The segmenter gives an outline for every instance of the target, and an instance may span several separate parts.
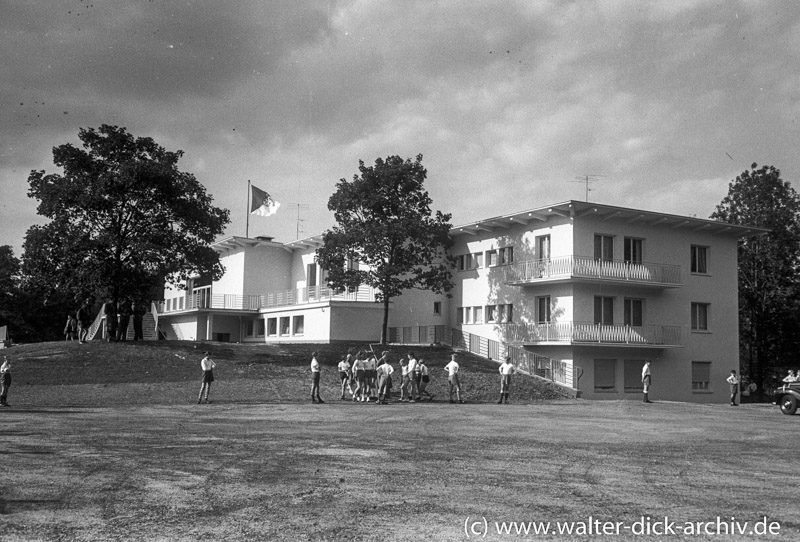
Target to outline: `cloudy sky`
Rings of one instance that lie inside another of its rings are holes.
[[[271,235],[284,242],[297,238],[299,203],[301,238],[317,234],[334,223],[326,203],[338,180],[356,175],[359,158],[369,164],[379,157],[422,155],[434,208],[453,213],[453,225],[586,196],[578,177],[592,173],[590,201],[707,218],[727,192],[728,183],[754,162],[779,167],[784,178],[800,190],[800,3],[776,1],[622,1],[574,2],[459,0],[269,0],[236,1],[142,0],[0,0],[0,245],[10,244],[19,257],[26,229],[42,220],[28,194],[27,176],[33,168],[53,172],[52,147],[77,140],[78,129],[109,124],[124,126],[134,135],[152,137],[168,150],[184,150],[180,168],[194,174],[220,206],[231,210],[232,220],[225,235],[245,235],[248,178],[283,204],[276,216],[250,218],[250,235]]]

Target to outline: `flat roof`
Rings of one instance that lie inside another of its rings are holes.
[[[450,231],[450,236],[475,235],[483,231],[489,232],[499,229],[505,229],[517,224],[527,225],[537,221],[546,221],[555,215],[571,219],[591,217],[601,220],[616,220],[634,224],[639,223],[652,226],[661,225],[677,229],[685,229],[741,237],[768,233],[770,229],[730,224],[715,220],[669,214],[651,211],[571,200],[569,201],[485,219],[453,227]]]

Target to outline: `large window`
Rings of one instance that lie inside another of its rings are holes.
[[[691,329],[694,331],[708,331],[708,322],[709,304],[703,303],[691,303]]]
[[[536,298],[536,322],[541,324],[542,323],[549,323],[551,320],[551,296],[540,296]]]
[[[613,325],[614,321],[613,313],[614,313],[614,297],[595,296],[594,301],[594,323],[596,324]]]
[[[314,262],[307,265],[307,287],[310,288],[317,285],[317,266]]]
[[[245,336],[249,338],[258,337],[263,337],[265,330],[265,322],[262,318],[257,320],[247,320],[245,323]]]
[[[268,318],[267,321],[267,332],[268,336],[273,336],[277,335],[277,318]]]
[[[709,391],[711,368],[711,362],[699,361],[692,361],[692,390],[696,392]]]
[[[498,250],[499,260],[499,265],[505,265],[512,264],[514,260],[514,254],[512,245]]]
[[[643,239],[626,237],[624,240],[624,258],[625,262],[639,264],[643,263]]]
[[[594,390],[603,392],[614,391],[616,390],[616,359],[594,359]]]
[[[613,236],[596,234],[594,237],[594,260],[604,260],[608,261],[613,260]]]
[[[298,335],[302,335],[304,332],[304,315],[298,315],[293,317],[293,334]]]
[[[643,299],[638,299],[626,298],[624,301],[624,324],[630,326],[641,327],[643,324]]]
[[[643,391],[642,377],[641,376],[643,366],[645,362],[644,360],[624,360],[624,391],[627,393],[634,393]]]
[[[691,248],[691,265],[690,270],[692,273],[703,274],[707,274],[708,270],[707,263],[708,247],[692,245]]]
[[[289,335],[290,333],[290,317],[286,316],[287,317],[280,317],[280,334],[283,335]]]

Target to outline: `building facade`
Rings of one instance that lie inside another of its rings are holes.
[[[549,376],[593,399],[641,398],[641,368],[650,359],[653,382],[650,398],[700,402],[722,402],[728,399],[725,377],[738,366],[737,240],[764,231],[707,220],[584,202],[568,202],[487,219],[452,228],[455,287],[449,298],[415,290],[393,300],[389,311],[390,339],[399,342],[459,342],[491,345],[483,354],[495,359],[510,355],[557,361],[546,370],[559,372],[560,377]],[[184,291],[167,291],[159,316],[159,329],[166,338],[267,343],[378,341],[384,309],[368,287],[355,292],[335,292],[327,288],[324,273],[313,260],[321,237],[283,244],[268,238],[251,239],[232,237],[214,245],[227,272],[215,284],[189,283]]]

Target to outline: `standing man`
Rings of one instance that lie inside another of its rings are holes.
[[[350,378],[350,365],[344,355],[338,364],[338,369],[341,382],[341,400],[345,400],[345,388],[347,387],[351,395],[353,395],[353,391],[349,384]]]
[[[736,396],[739,390],[739,379],[737,375],[735,370],[731,370],[731,375],[726,379],[730,386],[730,406],[737,406],[736,401]]]
[[[649,390],[651,383],[650,360],[647,360],[644,365],[642,369],[643,398],[643,403],[651,403],[648,396]]]
[[[377,369],[379,390],[377,404],[388,404],[388,400],[391,390],[391,374],[395,371],[388,361],[388,351],[384,351]]]
[[[463,403],[461,396],[461,385],[459,379],[459,365],[456,360],[457,356],[455,352],[451,354],[451,360],[444,368],[448,375],[450,403],[456,403],[453,399],[453,393],[455,390],[458,403]]]
[[[6,407],[10,407],[7,401],[8,390],[11,384],[11,364],[4,355],[4,362],[0,368],[0,406]]]
[[[312,403],[317,402],[321,404],[324,403],[319,394],[320,376],[321,372],[319,363],[317,358],[318,356],[318,351],[314,351],[312,354],[312,358],[310,366],[312,375],[312,380],[311,395]]]
[[[131,306],[127,298],[123,297],[118,304],[117,316],[118,320],[116,338],[117,341],[127,341],[127,334],[130,321],[131,311]]]
[[[511,357],[507,356],[499,368],[499,372],[501,376],[500,387],[500,398],[497,404],[502,404],[505,397],[505,403],[508,404],[509,393],[512,375],[516,370],[514,366],[511,362]]]
[[[433,401],[434,395],[427,391],[427,387],[430,381],[429,372],[428,368],[422,359],[418,359],[418,366],[420,370],[420,380],[419,387],[420,401],[425,394],[429,399],[429,401]]]
[[[89,330],[91,323],[90,303],[87,298],[77,312],[78,335],[79,343],[81,344],[85,343],[87,339]]]
[[[145,306],[141,301],[133,301],[131,312],[132,311],[134,334],[133,341],[143,340],[143,317],[146,311]]]
[[[407,372],[409,380],[409,390],[410,402],[414,403],[416,400],[420,400],[417,376],[418,370],[418,363],[412,351],[407,354],[408,359]]]
[[[116,341],[117,316],[115,303],[110,297],[103,306],[103,310],[105,315],[105,321],[106,341]]]
[[[210,353],[206,351],[202,360],[201,361],[201,368],[203,372],[203,375],[200,392],[197,403],[200,404],[203,399],[208,403],[208,397],[211,383],[214,381],[213,369],[215,364],[211,358]]]

